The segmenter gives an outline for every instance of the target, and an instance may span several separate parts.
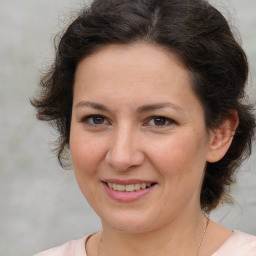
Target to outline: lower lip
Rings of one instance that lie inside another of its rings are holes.
[[[145,196],[151,192],[154,189],[155,185],[152,186],[148,188],[132,192],[124,192],[116,191],[108,187],[107,184],[103,183],[104,188],[107,194],[113,199],[120,202],[130,202],[135,201]]]

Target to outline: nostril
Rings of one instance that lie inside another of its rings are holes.
[[[119,171],[123,171],[127,170],[131,167],[136,167],[142,165],[144,161],[145,155],[144,157],[144,153],[138,150],[129,149],[125,150],[117,150],[116,148],[112,150],[110,150],[108,151],[105,158],[106,163],[114,169],[118,170]]]

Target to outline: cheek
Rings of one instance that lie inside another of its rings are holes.
[[[175,209],[179,209],[190,203],[188,202],[194,203],[199,202],[200,193],[205,164],[205,150],[200,138],[196,139],[190,136],[184,136],[186,135],[167,140],[160,145],[154,147],[154,163],[162,177],[162,181],[164,185],[163,195],[165,199],[165,208],[170,207],[171,210],[175,204]]]
[[[102,149],[102,145],[98,143],[101,143],[97,139],[93,139],[89,137],[81,136],[77,135],[80,133],[71,133],[70,138],[70,148],[72,159],[74,171],[76,178],[77,183],[80,189],[84,196],[91,205],[95,204],[94,203],[94,198],[97,193],[99,178],[98,175],[99,166],[102,162],[103,153]]]
[[[190,134],[184,134],[181,136],[170,136],[170,139],[163,141],[163,142],[153,146],[153,152],[150,154],[154,155],[155,164],[159,169],[164,177],[171,177],[176,176],[177,178],[185,176],[192,178],[193,174],[197,174],[203,172],[206,160],[205,147],[203,142],[201,138],[194,136],[190,136]]]
[[[74,169],[75,173],[78,175],[86,176],[87,175],[91,175],[95,174],[96,168],[100,163],[104,155],[104,148],[101,141],[99,139],[91,138],[80,136],[76,133],[75,132],[70,134],[70,148]]]

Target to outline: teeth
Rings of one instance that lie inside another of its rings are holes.
[[[136,184],[135,183],[134,188],[136,191],[140,190],[141,187],[140,184]]]
[[[127,185],[126,184],[125,189],[127,192],[131,192],[135,190],[134,186],[132,183],[131,185]]]
[[[124,185],[113,183],[107,182],[108,187],[116,191],[124,192],[124,191],[128,192],[132,192],[151,187],[153,185],[150,183],[140,183],[134,184]]]
[[[145,189],[146,187],[146,183],[142,183],[141,186],[142,189]]]
[[[126,190],[126,186],[124,185],[117,184],[116,188],[118,192],[119,191],[125,191]]]

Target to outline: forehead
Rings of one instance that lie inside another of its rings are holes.
[[[128,81],[138,78],[141,74],[141,80],[154,79],[158,76],[158,79],[166,77],[167,79],[169,73],[176,73],[176,76],[172,76],[172,80],[178,78],[180,73],[183,73],[183,78],[190,84],[190,72],[182,63],[176,55],[163,47],[158,45],[141,42],[127,45],[113,44],[105,46],[88,56],[78,63],[77,69],[75,75],[75,83],[77,83],[79,79],[86,76],[87,80],[93,78],[94,80],[98,78],[104,77],[106,83],[108,79],[112,79],[122,72],[122,77],[129,80]]]
[[[190,73],[184,65],[179,60],[176,55],[162,47],[155,45],[144,43],[139,43],[128,45],[109,45],[101,49],[89,56],[84,58],[78,65],[75,76],[74,96],[75,100],[86,95],[86,97],[97,95],[99,101],[107,98],[112,99],[120,97],[124,98],[128,97],[137,98],[141,100],[160,100],[165,101],[169,99],[176,101],[175,97],[180,100],[182,94],[185,101],[187,96],[195,97],[191,84]]]

